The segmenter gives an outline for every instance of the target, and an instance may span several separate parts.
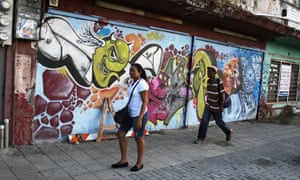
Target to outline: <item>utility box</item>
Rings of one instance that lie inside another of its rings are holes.
[[[19,0],[17,5],[16,8],[17,12],[16,17],[16,28],[15,32],[16,38],[22,39],[37,40],[39,39],[39,33],[40,17],[42,0]]]

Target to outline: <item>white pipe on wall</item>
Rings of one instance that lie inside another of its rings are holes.
[[[4,147],[4,129],[5,129],[4,125],[0,125],[0,148],[3,149]]]

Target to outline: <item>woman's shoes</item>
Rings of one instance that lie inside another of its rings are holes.
[[[130,169],[130,171],[135,172],[141,170],[143,168],[143,164],[139,167],[136,165]]]
[[[114,164],[113,163],[111,167],[113,168],[117,168],[128,167],[128,162],[123,163],[117,162],[119,163]]]
[[[123,163],[117,162],[119,163],[112,164],[111,168],[112,167],[113,168],[117,168],[128,167],[128,162]],[[143,164],[139,167],[136,165],[131,168],[130,171],[135,172],[140,170],[143,169]]]

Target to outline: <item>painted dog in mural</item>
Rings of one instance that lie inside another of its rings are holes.
[[[70,23],[64,18],[55,16],[56,17],[46,17],[41,27],[41,35],[38,44],[38,61],[43,65],[49,68],[56,68],[66,66],[69,71],[79,84],[86,87],[90,86],[92,81],[92,67],[91,69],[92,55],[94,54],[96,47],[104,44],[104,41],[99,39],[97,43],[92,43],[92,41],[86,41],[82,38],[76,32],[72,27]]]

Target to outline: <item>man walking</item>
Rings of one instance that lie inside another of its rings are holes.
[[[209,123],[209,120],[211,116],[212,115],[218,127],[222,129],[226,136],[226,141],[230,141],[233,130],[228,128],[223,120],[222,113],[224,109],[224,106],[223,106],[225,98],[223,82],[219,79],[216,79],[217,67],[213,66],[210,66],[207,68],[208,74],[207,88],[206,95],[206,103],[204,111],[203,117],[200,124],[198,134],[198,139],[193,143],[198,144],[203,144],[206,136]]]

